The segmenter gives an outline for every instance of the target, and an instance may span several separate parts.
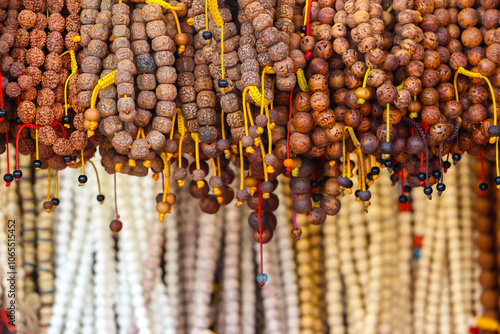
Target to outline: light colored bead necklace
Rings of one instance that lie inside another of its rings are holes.
[[[256,291],[255,290],[255,267],[253,251],[253,247],[254,241],[251,229],[245,227],[241,229],[241,242],[242,244],[240,265],[241,279],[241,299],[242,303],[241,308],[241,318],[242,334],[254,334],[255,332]],[[245,206],[241,208],[243,210],[242,215],[247,217],[249,209]]]

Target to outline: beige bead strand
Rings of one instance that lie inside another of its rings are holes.
[[[240,286],[240,274],[238,266],[240,255],[240,228],[247,228],[243,223],[245,217],[241,216],[241,210],[235,208],[234,203],[230,203],[225,209],[224,244],[224,255],[223,302],[223,308],[225,309],[224,330],[225,334],[236,334],[241,333],[240,318],[240,298],[239,294]]]
[[[296,334],[300,333],[298,288],[297,275],[294,257],[293,242],[290,232],[293,227],[292,195],[290,189],[290,180],[287,178],[281,178],[278,186],[275,192],[281,202],[275,213],[279,220],[275,230],[275,236],[277,239],[280,267],[280,276],[283,287],[285,303],[286,321],[286,333],[291,334]],[[285,217],[282,219],[278,218]]]
[[[37,262],[38,286],[41,292],[41,299],[42,307],[40,310],[40,329],[41,333],[45,333],[50,321],[52,313],[52,305],[54,301],[54,281],[52,261],[52,237],[51,233],[52,215],[44,210],[41,205],[45,198],[48,184],[48,175],[46,171],[41,171],[36,173],[35,182],[35,193],[37,200],[37,208],[39,208],[36,224],[37,242]]]
[[[241,324],[242,334],[252,334],[256,333],[256,321],[255,317],[256,307],[256,293],[255,270],[256,270],[253,251],[253,245],[255,242],[253,238],[251,229],[245,226],[240,229],[241,233],[241,244],[242,244],[240,265],[241,279]],[[244,206],[239,209],[243,210],[242,215],[246,217],[249,213],[248,206]]]
[[[369,269],[368,275],[369,279],[369,287],[365,294],[366,308],[365,329],[367,333],[377,333],[377,329],[379,321],[382,283],[381,279],[382,261],[382,228],[381,209],[379,205],[380,199],[380,181],[376,181],[370,188],[372,195],[371,203],[373,203],[369,208],[369,223],[367,224],[368,236],[370,240],[368,247]]]

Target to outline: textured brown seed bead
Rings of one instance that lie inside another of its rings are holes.
[[[156,130],[162,133],[169,133],[172,127],[172,122],[170,118],[157,116],[153,120],[152,126],[154,130]]]
[[[177,96],[177,89],[175,85],[169,84],[160,84],[156,89],[156,93],[158,100],[167,101],[174,101]]]
[[[208,90],[209,91],[213,90],[213,83],[212,78],[207,76],[208,77],[205,77],[197,78],[195,82],[194,81],[194,86],[196,93],[198,93],[204,90]]]
[[[207,125],[214,125],[217,121],[217,115],[214,109],[206,108],[202,108],[204,109],[199,109],[198,113],[197,118],[198,123],[202,126]]]
[[[137,100],[137,104],[140,108],[149,109],[154,109],[156,105],[157,101],[156,95],[154,92],[150,91],[141,91],[138,95]]]

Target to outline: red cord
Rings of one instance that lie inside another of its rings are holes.
[[[424,155],[423,157],[423,152],[422,150],[421,157],[421,170],[422,174],[424,172],[423,167]],[[424,185],[424,181],[420,181],[420,185],[422,186]]]
[[[258,183],[258,192],[259,200],[258,207],[259,227],[259,233],[260,253],[260,279],[261,281],[259,282],[262,287],[266,283],[264,282],[263,263],[263,252],[262,231],[262,198],[261,185],[261,181],[259,178]]]
[[[7,174],[10,174],[10,165],[9,152],[9,148],[8,131],[6,134],[6,145],[7,163]],[[9,187],[11,183],[7,181],[6,186]]]
[[[311,6],[312,0],[310,0],[308,4],[308,15],[306,21],[306,36],[309,36],[310,34],[310,16]]]
[[[405,195],[404,188],[404,164],[401,164],[401,170],[400,174],[401,182],[401,194],[404,195]],[[402,203],[402,207],[405,208],[406,208],[406,203]]]
[[[291,158],[290,157],[289,140],[290,136],[291,120],[292,116],[293,94],[293,89],[290,93],[290,108],[288,125],[287,134],[287,159]],[[288,174],[290,174],[290,167],[286,167],[287,173]],[[294,69],[293,73],[295,74],[297,70],[298,69]]]
[[[482,153],[480,153],[480,157],[481,171],[481,175],[482,183],[486,182],[485,181],[484,174],[484,169],[483,158]],[[482,196],[485,192],[483,189],[481,192],[481,194]]]
[[[66,139],[66,135],[65,132],[64,127],[60,122],[56,121],[55,121],[49,126],[54,127],[58,125],[61,127],[63,134],[64,139]]]

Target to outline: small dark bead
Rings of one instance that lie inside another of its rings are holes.
[[[209,31],[207,30],[203,32],[202,35],[203,39],[208,40],[210,40],[212,37],[212,33]]]
[[[405,195],[400,195],[398,199],[400,203],[404,204],[405,203],[408,201],[408,197]]]
[[[420,181],[424,181],[426,178],[426,174],[422,172],[420,172],[420,174],[419,172],[417,176],[419,180]]]
[[[438,183],[436,187],[437,190],[441,192],[443,192],[446,188],[445,184],[443,183]]]
[[[399,181],[399,177],[398,177],[393,174],[390,176],[390,178],[391,182],[395,182],[394,183]]]
[[[495,185],[500,185],[500,177],[495,177],[494,181],[495,183]]]
[[[395,173],[399,173],[401,170],[401,166],[402,168],[401,164],[397,163],[399,164],[394,165],[393,169]]]
[[[36,168],[41,168],[42,166],[42,162],[39,160],[35,160],[33,163],[33,167]]]
[[[162,201],[163,197],[163,193],[158,193],[156,196],[156,203],[158,203]]]
[[[18,125],[22,125],[25,123],[22,122],[20,118],[16,118],[16,124]]]
[[[326,180],[321,180],[320,183],[320,187],[325,187],[326,183]]]
[[[15,170],[13,173],[14,178],[17,179],[21,178],[23,174],[21,170]]]
[[[449,169],[451,166],[451,162],[447,161],[446,160],[443,164],[443,168],[445,169]]]
[[[411,186],[405,185],[404,188],[404,192],[407,193],[411,192],[412,189]]]
[[[359,189],[354,192],[354,193],[356,197],[359,197],[359,194],[361,190],[360,191]]]
[[[424,190],[424,194],[428,195],[432,194],[433,191],[431,187],[425,187]]]
[[[436,179],[439,179],[441,176],[441,171],[437,170],[436,170],[432,172],[432,176]]]
[[[479,188],[481,191],[486,191],[488,188],[488,184],[486,183],[480,183]]]
[[[63,161],[66,163],[70,163],[72,161],[72,157],[68,155],[69,156],[63,156]]]
[[[51,201],[54,206],[58,206],[60,202],[61,201],[57,198],[52,198],[52,199]]]
[[[303,34],[307,33],[307,29],[306,25],[302,25],[300,28],[300,33],[305,33]]]
[[[380,173],[380,168],[378,167],[372,167],[371,170],[371,174],[375,175],[379,175]]]
[[[105,200],[105,196],[101,194],[97,195],[97,201],[99,202],[103,202]]]
[[[4,109],[0,109],[0,117],[5,118],[6,116],[6,110]]]
[[[83,184],[84,183],[86,183],[88,179],[86,175],[81,175],[78,177],[78,181]]]
[[[63,116],[62,121],[63,124],[70,124],[71,120],[69,116]]]
[[[312,196],[314,197],[312,197],[314,202],[318,202],[321,201],[322,197],[323,199],[323,195],[321,193],[317,193]]]
[[[368,180],[373,180],[373,174],[371,173],[367,173],[367,176],[366,176]]]
[[[8,183],[13,181],[14,180],[14,176],[11,174],[5,174],[3,178],[5,182],[7,182]]]
[[[453,161],[460,161],[461,159],[461,155],[458,153],[454,153],[452,156]]]
[[[391,168],[393,166],[393,162],[390,160],[386,160],[384,163],[384,164],[387,168]]]
[[[218,84],[219,87],[222,88],[226,88],[228,87],[228,83],[227,79],[219,79]]]
[[[319,184],[317,181],[313,180],[310,184],[311,188],[316,188],[320,185]]]
[[[346,186],[346,188],[352,188],[353,186],[353,182],[350,180],[348,180],[348,182]]]

